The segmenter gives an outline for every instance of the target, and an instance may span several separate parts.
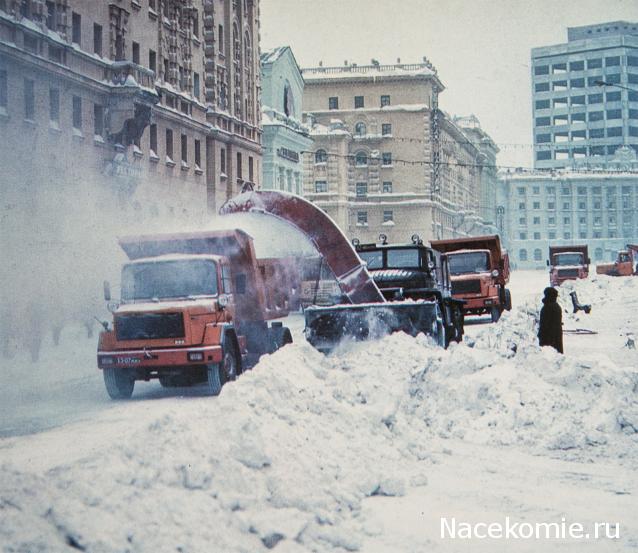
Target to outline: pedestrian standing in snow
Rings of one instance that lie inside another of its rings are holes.
[[[541,346],[550,346],[554,348],[562,354],[563,352],[562,325],[562,311],[561,306],[557,303],[558,291],[552,287],[547,287],[544,291],[543,306],[540,313],[540,319],[538,337]]]

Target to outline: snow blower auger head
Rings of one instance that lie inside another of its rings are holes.
[[[305,311],[305,336],[310,344],[323,353],[329,353],[343,341],[361,341],[377,339],[394,332],[401,331],[413,336],[423,333],[432,337],[438,345],[445,347],[445,334],[441,311],[436,301],[409,301],[407,302],[398,302],[338,305],[327,307],[310,306]]]

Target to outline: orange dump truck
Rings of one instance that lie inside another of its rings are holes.
[[[266,322],[287,315],[289,301],[282,289],[289,289],[289,282],[280,287],[273,281],[265,282],[265,278],[288,274],[277,259],[257,260],[252,237],[239,229],[181,234],[150,235],[122,238],[120,244],[130,260],[122,269],[120,302],[111,302],[110,286],[105,282],[105,297],[113,314],[113,324],[100,334],[97,356],[98,367],[102,370],[107,391],[112,399],[125,399],[132,395],[135,381],[157,378],[163,386],[187,386],[202,382],[216,396],[225,382],[235,379],[243,370],[254,365],[262,354],[270,353],[292,340],[290,331],[279,322]]]
[[[511,309],[511,295],[506,285],[509,281],[510,272],[508,255],[501,247],[499,235],[482,236],[433,241],[431,243],[432,248],[444,254],[449,264],[452,284],[452,294],[455,299],[463,300],[463,313],[473,315],[489,314],[495,323],[500,317],[503,311]]]
[[[605,274],[611,276],[627,276],[638,275],[638,245],[628,244],[625,250],[622,250],[618,252],[616,260],[612,263],[598,264],[596,267],[596,274]]]
[[[550,282],[551,286],[558,286],[567,280],[584,279],[588,277],[590,260],[588,256],[588,245],[573,245],[569,246],[549,246],[549,259],[546,264],[549,266]]]

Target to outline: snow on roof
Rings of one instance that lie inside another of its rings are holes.
[[[339,67],[321,67],[305,68],[301,70],[303,78],[307,82],[323,80],[371,79],[374,80],[378,78],[407,78],[434,77],[438,79],[437,73],[426,64],[398,64],[396,65],[350,65]]]
[[[286,50],[291,48],[288,46],[280,46],[268,51],[262,52],[260,59],[261,64],[267,64],[272,63],[278,60],[283,54]]]

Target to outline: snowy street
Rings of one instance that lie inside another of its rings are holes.
[[[87,340],[81,327],[64,329],[59,347],[47,343],[38,366],[18,354],[12,361],[1,389],[0,541],[5,551],[89,551],[93,552],[306,551],[418,552],[425,551],[626,551],[638,549],[636,460],[638,456],[638,353],[624,346],[637,325],[638,279],[601,277],[563,284],[560,296],[565,330],[587,329],[598,334],[565,334],[565,357],[536,344],[534,322],[547,272],[513,272],[511,285],[514,307],[498,324],[468,323],[465,343],[442,351],[423,338],[394,335],[378,342],[345,346],[326,358],[303,341],[301,315],[288,317],[296,342],[267,357],[236,382],[226,386],[219,398],[205,397],[201,389],[162,389],[158,383],[137,383],[132,402],[110,402],[95,364],[95,338]],[[580,523],[588,529],[597,523],[619,524],[618,539],[441,539],[441,516],[469,523],[501,523],[507,516],[520,523]],[[577,290],[580,302],[592,304],[592,314],[571,314],[570,291]]]

